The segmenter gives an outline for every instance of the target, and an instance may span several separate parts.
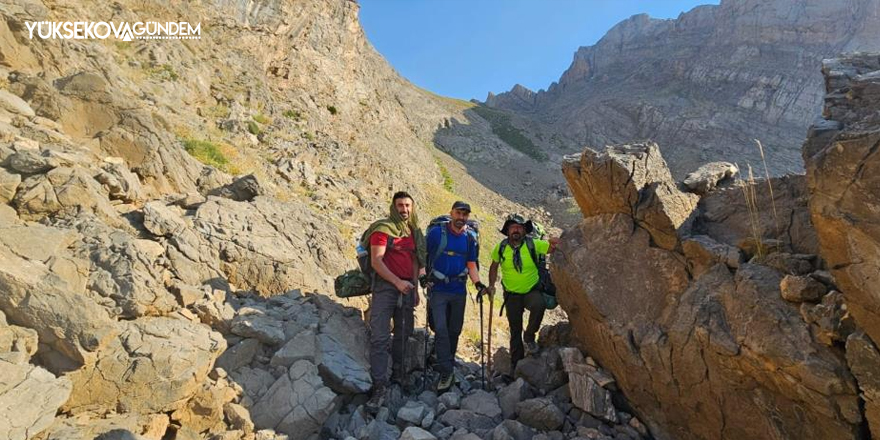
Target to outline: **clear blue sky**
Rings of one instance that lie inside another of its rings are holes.
[[[718,4],[718,0],[360,0],[360,21],[370,41],[398,72],[417,85],[442,95],[465,99],[476,98],[483,101],[489,91],[497,93],[508,90],[518,82],[533,90],[546,89],[570,64],[577,47],[595,44],[615,23],[638,13],[646,13],[655,18],[672,18],[700,4]]]

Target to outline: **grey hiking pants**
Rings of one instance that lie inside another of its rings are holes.
[[[406,374],[402,371],[403,361],[403,349],[406,339],[412,334],[414,326],[414,295],[419,293],[414,290],[404,296],[392,284],[377,276],[375,282],[371,300],[369,324],[370,328],[370,360],[371,374],[374,385],[387,385],[389,381],[389,359],[393,362],[395,374]],[[392,320],[393,322],[393,339],[392,336]],[[398,299],[402,300],[398,307]]]
[[[462,330],[467,295],[463,293],[459,294],[438,292],[432,292],[429,302],[429,306],[435,333],[435,348],[438,364],[438,371],[445,374],[453,373],[454,359],[457,348],[458,340]]]
[[[534,289],[525,294],[507,293],[506,310],[510,333],[510,343],[511,369],[514,370],[516,365],[524,356],[523,338],[528,343],[533,343],[540,328],[546,306],[541,291]],[[529,316],[528,325],[523,333],[523,315],[525,310],[529,310]]]

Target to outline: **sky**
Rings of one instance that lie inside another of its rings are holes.
[[[498,93],[510,90],[517,82],[535,91],[546,88],[568,68],[578,47],[592,45],[617,23],[635,14],[646,13],[655,18],[674,18],[700,4],[718,4],[718,0],[360,0],[360,21],[370,42],[398,72],[416,85],[441,95],[468,100],[472,98],[485,100],[488,91]]]

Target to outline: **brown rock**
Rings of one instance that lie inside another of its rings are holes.
[[[878,81],[876,71],[880,70],[880,57],[876,54],[859,54],[851,57],[825,61],[823,71],[826,78],[826,97],[824,117],[839,124],[830,130],[815,126],[804,145],[803,154],[806,165],[811,198],[810,205],[812,220],[820,240],[822,257],[826,260],[840,290],[845,296],[849,311],[873,341],[880,341],[880,298],[876,294],[880,269],[880,230],[877,226],[877,208],[880,203],[880,155],[876,154],[880,135],[880,121],[877,117],[878,101],[876,93]]]
[[[563,171],[575,198],[585,218],[601,214],[621,213],[631,216],[639,226],[650,232],[652,240],[659,246],[670,250],[678,245],[677,231],[689,221],[699,200],[698,196],[679,191],[655,143],[645,144],[621,145],[606,147],[605,151],[599,152],[588,149],[579,155],[567,156],[563,164]]]
[[[817,302],[827,293],[827,288],[821,283],[808,276],[800,276],[786,275],[782,280],[780,286],[783,298],[788,301],[797,303],[804,302]]]

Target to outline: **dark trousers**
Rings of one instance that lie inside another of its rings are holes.
[[[404,353],[404,345],[407,339],[413,333],[414,321],[414,295],[419,294],[414,290],[403,296],[392,284],[377,276],[375,282],[371,300],[369,321],[370,329],[370,360],[371,374],[374,385],[387,385],[389,381],[389,360],[393,363],[395,372],[400,380],[405,373],[403,369]],[[391,325],[393,320],[393,332]]]
[[[533,290],[525,294],[520,294],[511,292],[507,293],[506,306],[506,311],[510,332],[510,344],[511,366],[513,370],[518,362],[524,357],[524,350],[523,341],[530,343],[535,342],[536,335],[540,328],[545,309],[545,305],[541,291]],[[529,310],[529,319],[527,327],[523,333],[523,314],[525,310]]]
[[[454,357],[457,349],[458,339],[462,331],[466,301],[466,294],[457,294],[438,292],[432,292],[429,302],[429,306],[435,333],[435,348],[438,364],[438,371],[445,374],[453,373]]]

